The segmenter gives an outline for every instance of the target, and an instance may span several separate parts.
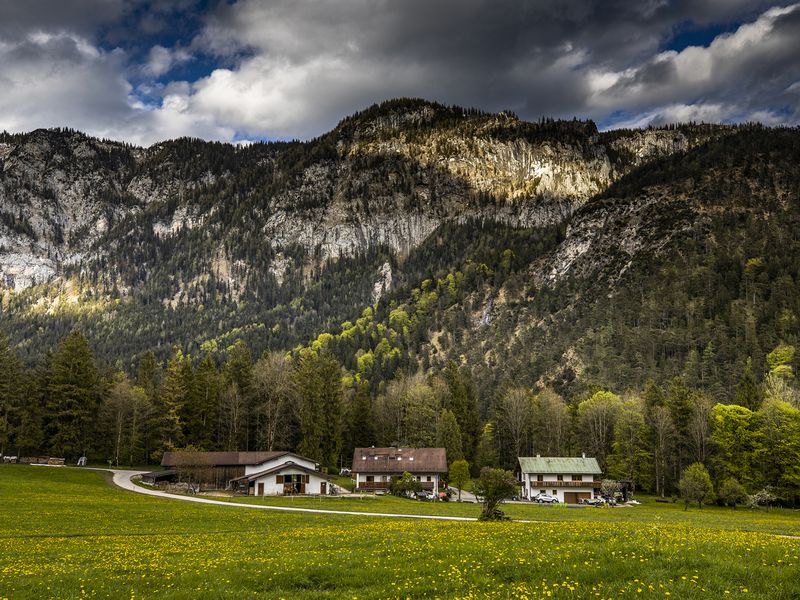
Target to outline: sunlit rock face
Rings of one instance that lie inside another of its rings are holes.
[[[171,301],[189,285],[215,277],[220,257],[243,245],[254,248],[224,274],[232,289],[243,290],[253,269],[267,270],[281,286],[288,270],[355,255],[379,246],[401,256],[421,244],[442,222],[472,219],[497,221],[520,228],[562,223],[591,198],[605,190],[627,172],[654,159],[685,150],[722,131],[700,133],[677,130],[655,130],[600,134],[592,122],[525,123],[508,114],[483,114],[416,101],[394,101],[348,118],[329,134],[306,144],[263,145],[244,149],[192,140],[165,142],[146,149],[91,138],[74,131],[44,130],[4,138],[0,145],[0,285],[17,290],[51,281],[67,273],[102,274],[122,291],[131,286],[117,274],[129,268],[130,252],[114,252],[118,247],[137,248],[174,244],[170,256],[184,252],[192,271],[179,278],[164,300]],[[551,277],[565,272],[587,246],[578,234],[553,265]],[[138,266],[141,279],[161,266],[155,261]]]

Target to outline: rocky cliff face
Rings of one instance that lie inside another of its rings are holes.
[[[180,238],[187,230],[206,227],[216,246],[189,279],[212,274],[214,257],[226,243],[235,246],[247,239],[278,254],[291,245],[320,261],[355,255],[380,246],[402,255],[420,244],[443,222],[456,219],[491,219],[521,228],[562,222],[589,198],[599,193],[625,173],[648,160],[687,149],[719,131],[690,135],[682,131],[655,130],[632,132],[606,140],[589,122],[528,124],[508,115],[479,114],[418,101],[395,101],[349,118],[328,135],[303,145],[264,147],[241,151],[229,146],[184,140],[143,149],[90,138],[77,132],[54,130],[7,137],[0,147],[0,274],[6,286],[17,290],[54,280],[69,266],[91,271],[114,260],[105,254],[125,236],[129,245],[146,245],[150,232],[161,239]],[[244,259],[237,276],[245,280],[257,261]],[[283,257],[268,270],[284,273],[287,265]],[[237,212],[223,211],[223,203],[237,203]]]

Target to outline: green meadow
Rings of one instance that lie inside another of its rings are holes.
[[[684,511],[682,506],[648,501],[636,508],[570,509],[508,504],[506,512],[518,521],[499,523],[460,522],[281,512],[199,504],[143,496],[112,487],[103,473],[70,469],[4,465],[0,467],[0,598],[563,598],[742,598],[791,599],[800,597],[800,515],[797,511],[706,508]],[[363,499],[287,499],[265,501],[308,508],[475,516],[478,505],[422,503],[391,498]]]

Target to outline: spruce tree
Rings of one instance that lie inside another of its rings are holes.
[[[318,354],[310,349],[301,354],[294,376],[298,397],[299,418],[302,438],[299,448],[300,453],[327,466],[337,466],[341,452],[342,440],[341,406],[342,402],[341,367],[334,357],[328,353]]]
[[[62,339],[53,356],[48,375],[47,398],[46,406],[48,419],[47,429],[50,452],[55,455],[72,458],[87,454],[93,449],[94,443],[93,437],[95,422],[102,400],[102,384],[100,375],[94,361],[94,356],[84,336],[77,329]]]
[[[15,429],[18,421],[21,391],[20,387],[21,369],[19,362],[14,352],[10,347],[8,339],[4,334],[0,333],[0,456],[12,445],[15,435]]]
[[[445,448],[447,457],[448,463],[463,459],[462,438],[459,426],[454,414],[449,409],[443,409],[438,416],[436,428],[436,432],[437,446]]]
[[[746,364],[736,388],[735,404],[745,407],[752,411],[756,410],[760,407],[762,400],[760,388],[756,381],[752,365],[752,358],[748,357]]]
[[[359,382],[350,409],[349,432],[349,448],[346,449],[345,456],[351,455],[355,448],[369,447],[376,444],[377,440],[374,424],[374,419],[371,401],[368,390],[368,385],[364,382]]]
[[[164,451],[179,447],[183,444],[184,440],[181,416],[186,396],[186,391],[184,371],[184,363],[186,359],[181,351],[177,349],[168,364],[167,369],[160,387],[155,406],[155,435],[157,442],[154,452],[153,458],[159,460]]]

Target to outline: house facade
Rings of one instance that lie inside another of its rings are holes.
[[[420,483],[422,489],[438,494],[442,480],[447,472],[447,461],[445,448],[401,448],[393,447],[373,448],[356,448],[353,456],[352,471],[355,482],[355,492],[365,492],[388,491],[393,478],[399,478],[407,471]]]
[[[162,461],[162,467],[175,470],[183,476],[200,482],[201,486],[207,489],[233,489],[241,493],[260,496],[293,495],[324,495],[330,492],[330,482],[332,478],[319,470],[319,465],[312,460],[288,451],[266,452],[166,452]]]
[[[522,497],[529,500],[540,493],[549,494],[557,498],[560,502],[577,503],[582,500],[596,497],[599,493],[601,484],[600,476],[602,472],[595,458],[553,457],[537,457],[519,457],[520,473],[520,481],[522,485]]]

